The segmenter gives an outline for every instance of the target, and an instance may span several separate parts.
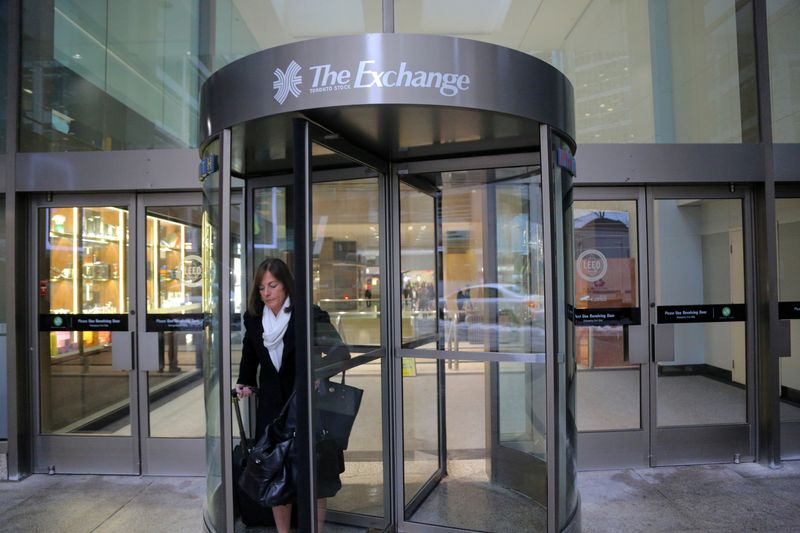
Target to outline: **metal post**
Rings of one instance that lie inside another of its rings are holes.
[[[294,177],[294,205],[295,233],[294,237],[295,259],[295,287],[293,311],[295,324],[296,354],[296,376],[295,387],[297,403],[297,429],[296,433],[297,455],[299,462],[297,485],[298,527],[301,532],[316,532],[317,513],[315,491],[316,474],[314,460],[313,417],[314,399],[312,393],[313,370],[310,357],[312,345],[311,307],[312,303],[311,240],[312,211],[311,192],[311,142],[308,122],[302,119],[293,119]]]
[[[8,291],[5,298],[7,334],[8,432],[8,478],[18,480],[30,474],[32,467],[31,445],[30,380],[30,364],[33,354],[28,352],[26,321],[20,317],[28,317],[26,291],[29,286],[27,258],[28,224],[17,224],[17,220],[27,220],[27,211],[23,203],[18,201],[16,183],[16,153],[18,149],[19,81],[21,27],[21,0],[8,0],[6,37],[8,45],[6,86],[7,102],[6,112],[5,189],[6,265],[5,287],[14,289]],[[0,373],[7,370],[0,368]]]
[[[778,278],[777,242],[775,202],[775,183],[767,25],[767,8],[765,0],[755,0],[753,4],[759,127],[763,152],[764,184],[756,187],[755,200],[754,234],[756,245],[756,300],[755,305],[757,348],[757,385],[758,397],[756,457],[759,463],[776,468],[780,463],[780,435],[779,398],[777,393],[780,384],[778,355],[772,349],[780,343],[777,282]]]

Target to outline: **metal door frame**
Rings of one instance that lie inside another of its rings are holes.
[[[737,199],[741,201],[743,250],[744,290],[746,309],[745,331],[746,341],[745,349],[747,394],[746,403],[746,423],[742,424],[661,427],[657,427],[657,363],[650,364],[650,376],[651,466],[719,463],[739,461],[752,463],[757,455],[756,430],[758,426],[756,403],[756,392],[758,387],[755,370],[756,336],[755,310],[756,306],[752,190],[746,185],[731,185],[727,188],[721,184],[715,185],[647,187],[647,233],[648,243],[647,254],[649,278],[649,303],[650,325],[656,324],[655,227],[655,201],[670,199]],[[734,458],[734,452],[739,454],[739,458]],[[651,346],[655,344],[655,340],[651,340]]]
[[[576,186],[573,190],[573,202],[584,201],[635,201],[637,222],[637,268],[638,296],[641,321],[636,339],[642,354],[646,354],[647,358],[639,361],[639,396],[640,428],[634,429],[587,431],[578,431],[578,465],[580,470],[617,468],[650,467],[650,428],[651,422],[650,402],[650,322],[648,306],[650,300],[649,289],[649,281],[647,203],[645,186],[606,187],[586,187]],[[630,334],[631,326],[622,326],[629,329],[629,342],[633,342]]]
[[[205,475],[205,435],[193,438],[185,437],[150,437],[149,397],[147,369],[142,369],[145,365],[142,356],[146,345],[152,348],[153,343],[158,343],[156,332],[147,333],[146,324],[147,308],[146,299],[147,275],[145,262],[147,238],[146,224],[147,220],[147,207],[196,206],[202,211],[203,201],[201,192],[181,192],[179,193],[156,193],[138,194],[136,198],[137,202],[135,244],[137,250],[136,291],[136,308],[141,310],[136,318],[136,329],[138,341],[136,354],[138,381],[138,401],[141,466],[141,473],[147,475],[189,475],[194,476]],[[201,337],[202,331],[197,335]]]
[[[86,194],[82,195],[66,193],[53,195],[49,194],[34,197],[31,202],[30,224],[35,237],[32,241],[30,253],[30,264],[38,268],[39,250],[38,234],[39,230],[39,209],[46,208],[128,207],[128,311],[129,319],[128,330],[131,336],[132,368],[129,372],[129,393],[131,436],[59,435],[41,433],[40,396],[40,340],[37,283],[30,284],[28,300],[33,302],[29,318],[31,326],[33,384],[32,388],[34,465],[33,471],[37,473],[47,473],[51,465],[56,473],[113,474],[139,475],[141,467],[140,454],[139,405],[137,400],[138,386],[135,327],[136,313],[136,266],[138,257],[136,245],[136,225],[137,204],[135,193]]]
[[[436,359],[437,377],[437,404],[436,408],[438,435],[438,467],[425,483],[421,486],[406,505],[405,500],[405,490],[404,431],[402,357],[396,357],[393,353],[392,360],[399,360],[400,364],[396,380],[396,394],[393,399],[394,411],[397,422],[396,430],[398,437],[395,444],[398,450],[395,466],[397,473],[395,504],[404,520],[415,513],[447,474],[446,388],[444,359]],[[409,180],[409,175],[405,170],[402,174],[393,167],[390,180],[386,180],[389,188],[393,191],[391,209],[396,218],[392,220],[389,231],[393,234],[397,227],[396,247],[392,251],[392,258],[401,258],[400,185],[404,184],[431,198],[434,204],[434,257],[436,281],[434,289],[434,305],[437,310],[440,296],[442,265],[442,243],[437,213],[441,211],[441,193],[420,180]],[[393,294],[396,305],[394,306],[396,319],[394,323],[397,346],[402,349],[402,283],[397,281],[397,286]],[[396,280],[402,279],[401,261],[393,260],[396,273],[391,277]],[[437,318],[435,338],[437,346],[443,346],[443,332],[438,331],[439,320]]]
[[[780,460],[796,460],[800,458],[800,421],[785,421],[780,416],[780,409],[778,409],[780,440]],[[797,199],[800,203],[800,184],[780,183],[776,185],[776,199]],[[780,245],[778,238],[776,226],[776,246]],[[780,354],[769,354],[768,357],[780,357]],[[780,295],[776,290],[776,297],[780,302]],[[781,381],[779,371],[778,383],[780,387]],[[789,332],[789,342],[791,345],[791,332]],[[777,217],[777,206],[773,206],[776,211]],[[778,398],[778,404],[780,407],[780,398]],[[778,394],[780,397],[780,389]]]

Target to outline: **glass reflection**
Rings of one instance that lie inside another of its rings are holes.
[[[293,42],[327,36],[382,32],[383,28],[382,20],[383,16],[382,3],[369,0],[331,0],[324,2],[312,0],[300,0],[247,3],[234,0],[218,0],[215,4],[216,21],[214,38],[214,71],[233,61],[254,52]]]
[[[538,171],[524,167],[475,171],[443,172],[437,177],[441,206],[438,221],[442,244],[441,284],[443,291],[439,298],[439,330],[444,338],[444,349],[450,351],[544,353],[543,258],[542,242],[541,195]],[[412,285],[412,305],[420,306],[419,285]]]
[[[149,399],[150,435],[154,437],[202,437],[205,433],[205,421],[203,409],[202,370],[203,337],[202,332],[202,277],[203,269],[201,253],[202,206],[162,206],[146,208],[146,291],[148,331],[158,336],[158,370],[147,372]]]
[[[543,253],[540,175],[536,166],[431,173],[404,177],[400,184],[401,300],[404,356],[403,363],[404,499],[406,519],[418,523],[487,531],[536,531],[545,528],[546,480],[546,408]],[[491,362],[482,360],[487,352],[523,354],[533,362]],[[443,350],[452,358],[438,360],[412,355],[414,350]],[[485,510],[496,505],[504,508],[502,520]],[[436,330],[424,320],[436,316]],[[474,359],[466,360],[458,356],[468,351]],[[446,397],[445,419],[439,418]]]
[[[800,89],[797,65],[797,58],[800,54],[800,42],[796,35],[800,22],[800,3],[795,1],[775,0],[767,0],[768,49],[769,57],[773,138],[776,143],[800,143]]]
[[[379,259],[378,182],[377,177],[317,184],[313,185],[312,210],[314,221],[314,244],[312,273],[315,303],[329,313],[333,324],[346,343],[361,346],[380,346],[379,300],[381,292]]]
[[[352,514],[383,518],[385,481],[383,448],[383,355],[380,323],[382,280],[380,266],[380,236],[379,179],[375,173],[315,143],[312,152],[312,300],[314,304],[313,340],[314,350],[312,362],[315,375],[316,407],[312,430],[317,434],[317,477],[315,483],[320,521],[325,521]],[[365,531],[367,527],[353,526],[353,531]],[[348,438],[346,428],[350,421],[352,425]]]
[[[638,0],[608,0],[545,2],[530,0],[441,0],[394,0],[395,31],[400,32],[453,35],[513,48],[540,58],[562,71],[575,87],[575,112],[578,143],[723,143],[758,142],[755,94],[747,89],[746,81],[751,75],[754,41],[747,6],[740,7],[735,0],[700,2],[692,0],[670,0],[662,2],[642,2]],[[796,47],[794,32],[797,8],[782,7],[785,31],[780,32],[777,12],[772,20],[789,58]],[[707,67],[707,58],[716,58],[714,70]],[[787,115],[782,115],[787,126],[793,120]],[[788,87],[784,70],[783,95]],[[773,13],[783,3],[773,2]]]
[[[499,442],[490,440],[492,420],[488,413],[496,412],[497,406],[491,398],[489,384],[493,371],[490,363],[460,360],[445,369],[447,407],[446,418],[447,450],[446,477],[442,478],[436,487],[405,519],[417,523],[490,532],[546,531],[547,510],[534,500],[507,486],[504,480],[509,468],[529,477],[538,490],[546,490],[545,463],[539,459],[544,457],[544,435],[530,430],[541,427],[542,422],[525,409],[529,404],[520,388],[527,376],[545,374],[533,364],[515,363],[503,364],[500,370],[499,388],[495,393],[500,399],[499,415],[502,427]],[[424,455],[416,453],[406,456],[404,478],[407,490],[420,485],[420,475],[434,470],[435,456],[432,451]],[[418,428],[427,425],[433,427],[437,424],[435,410],[428,406],[422,410],[414,409],[408,416]],[[429,373],[405,378],[404,387],[409,394],[421,391],[426,385],[416,379],[426,380],[431,387]],[[518,453],[532,453],[537,466],[524,465],[516,460]],[[422,400],[407,398],[404,389],[404,405],[418,405]],[[417,358],[417,366],[422,370],[424,361]],[[436,365],[429,360],[427,366]]]
[[[574,307],[576,311],[610,309],[629,323],[638,323],[634,316],[639,314],[637,206],[635,200],[613,201],[577,201],[573,203],[574,257],[576,270]],[[575,328],[577,375],[577,426],[579,431],[636,429],[640,427],[640,365],[629,363],[629,350],[647,350],[646,346],[631,346],[627,344],[625,327],[621,325],[579,326]],[[576,319],[577,325],[583,321]]]
[[[434,196],[405,183],[400,183],[400,223],[402,286],[402,341],[404,347],[410,347],[434,344],[436,332],[435,296],[437,283],[436,274],[436,245],[435,228],[436,206]]]
[[[414,358],[404,358],[402,370],[403,384],[403,417],[404,497],[405,505],[409,504],[427,482],[436,474],[440,467],[439,452],[440,425],[439,420],[439,389],[438,382],[440,373],[438,360]]]
[[[23,4],[22,43],[20,147],[22,151],[65,151],[176,148],[194,147],[197,142],[200,85],[210,73],[201,54],[200,18],[201,2],[195,0],[167,3],[157,0],[144,0],[134,3],[94,0],[78,2],[73,0],[37,1]]]
[[[39,288],[39,313],[47,317],[46,326],[40,331],[40,397],[41,431],[45,433],[101,433],[117,435],[131,435],[129,373],[113,355],[112,332],[92,329],[88,324],[84,330],[65,327],[77,315],[121,315],[127,313],[128,261],[129,245],[128,210],[117,207],[62,207],[38,209],[39,234],[40,280],[46,280]]]

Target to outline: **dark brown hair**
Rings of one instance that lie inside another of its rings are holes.
[[[268,258],[261,262],[255,271],[252,280],[252,284],[248,298],[247,311],[253,316],[260,316],[263,314],[264,304],[260,296],[259,287],[265,273],[269,272],[283,285],[287,298],[292,297],[294,286],[294,280],[293,275],[284,261],[277,258]],[[286,311],[292,311],[287,306]]]

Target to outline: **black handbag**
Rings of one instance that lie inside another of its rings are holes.
[[[346,450],[349,443],[349,438],[357,415],[359,410],[364,390],[345,384],[344,373],[341,383],[328,380],[324,380],[318,390],[317,399],[317,409],[321,424],[327,433],[327,437],[335,441],[340,450]]]
[[[271,507],[287,504],[294,501],[296,493],[296,449],[295,445],[296,413],[297,409],[294,391],[277,418],[269,425],[248,456],[246,465],[237,482],[243,493],[263,507]]]

